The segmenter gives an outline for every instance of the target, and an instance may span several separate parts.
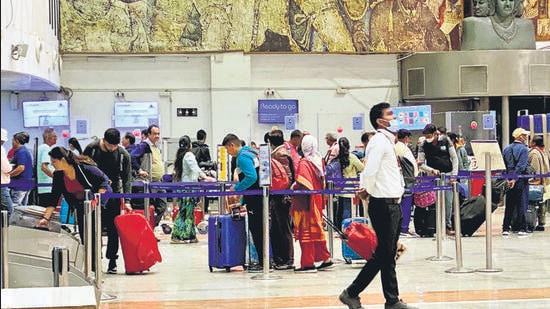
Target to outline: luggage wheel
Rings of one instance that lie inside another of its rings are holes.
[[[209,271],[212,272],[213,272],[213,269],[210,265],[209,267]]]
[[[348,264],[352,264],[352,259],[348,258],[344,258],[345,263]]]

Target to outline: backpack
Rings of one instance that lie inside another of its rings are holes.
[[[278,161],[272,158],[270,159],[271,169],[271,183],[270,190],[287,190],[290,186],[290,181],[286,170],[282,164]]]
[[[327,179],[330,179],[343,178],[340,162],[336,159],[329,164],[325,167],[325,174]]]
[[[413,163],[409,160],[403,156],[398,156],[405,185],[405,189],[412,189],[415,183],[414,168],[414,167]]]

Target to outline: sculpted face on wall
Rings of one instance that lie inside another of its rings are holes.
[[[479,17],[486,17],[494,14],[495,10],[494,4],[493,0],[475,0],[473,1],[474,9],[474,16]]]

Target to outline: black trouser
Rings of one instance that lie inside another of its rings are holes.
[[[258,259],[261,266],[263,263],[263,197],[259,196],[243,195],[243,202],[247,208],[248,216],[249,230],[252,236],[254,244],[258,254]]]
[[[506,194],[505,200],[506,202],[505,207],[505,211],[503,221],[503,231],[510,231],[510,227],[514,232],[515,231],[525,230],[526,226],[525,218],[525,214],[527,209],[528,197],[528,182],[524,179],[518,179],[515,184]]]
[[[384,199],[370,197],[368,209],[369,216],[371,220],[373,228],[377,236],[378,244],[372,257],[363,267],[353,282],[347,289],[348,294],[352,297],[356,297],[367,287],[380,270],[383,293],[387,304],[395,304],[399,299],[399,295],[398,286],[395,269],[396,263],[395,259],[397,247],[397,243],[401,229],[402,217],[402,211],[399,203],[389,203]]]
[[[118,232],[114,222],[116,216],[120,215],[121,209],[121,203],[120,199],[114,199],[109,199],[107,203],[105,208],[102,208],[102,227],[106,228],[107,236],[107,240],[106,259],[118,259],[119,241]]]
[[[283,195],[270,195],[270,208],[271,220],[270,237],[273,256],[273,262],[278,265],[293,265],[294,263],[293,236],[290,218],[290,202],[285,200]]]

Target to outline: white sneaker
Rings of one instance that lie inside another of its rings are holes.
[[[526,233],[528,232],[521,230],[523,231],[519,231],[518,234],[518,236],[526,236],[530,234],[528,233]]]

